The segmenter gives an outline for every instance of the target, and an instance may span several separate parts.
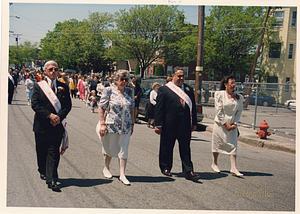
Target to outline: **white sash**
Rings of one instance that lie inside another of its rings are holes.
[[[53,106],[56,112],[58,113],[61,109],[61,104],[58,98],[51,88],[45,80],[44,80],[37,83],[50,102]],[[62,155],[69,146],[69,143],[67,131],[66,124],[67,126],[66,119],[64,119],[61,122],[65,130],[64,138],[61,147],[61,153]]]
[[[177,86],[171,81],[167,83],[166,86],[170,89],[182,99],[184,100],[187,105],[188,105],[190,110],[190,115],[191,123],[192,125],[192,102],[190,98],[181,88]]]
[[[8,73],[8,76],[15,86],[15,83],[13,78],[10,73],[9,75]]]

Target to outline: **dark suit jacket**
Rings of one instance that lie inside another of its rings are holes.
[[[179,96],[166,86],[163,86],[158,89],[157,103],[155,107],[155,126],[162,126],[162,134],[172,135],[176,133],[176,134],[185,133],[190,133],[191,129],[190,110],[187,104],[183,107],[180,101]],[[189,87],[188,85],[184,84],[184,89],[185,93],[189,96],[192,102],[192,124],[197,126],[197,116],[195,100],[194,95],[193,88]]]
[[[54,108],[46,96],[41,89],[38,84],[34,85],[33,93],[31,101],[31,107],[35,112],[33,128],[33,131],[41,134],[46,133],[63,133],[64,129],[61,123],[54,127],[50,123],[50,119],[47,117],[52,113],[56,114],[59,116],[61,122],[65,118],[70,111],[72,106],[68,85],[62,83],[55,79],[57,87],[63,87],[65,90],[57,90],[57,96],[60,101],[62,108],[58,114],[56,112]]]
[[[13,93],[14,91],[14,84],[10,78],[8,78],[8,91],[9,93]]]

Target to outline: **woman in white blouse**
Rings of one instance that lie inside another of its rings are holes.
[[[157,92],[160,86],[161,85],[157,82],[154,82],[152,86],[153,90],[150,92],[149,103],[147,108],[146,117],[148,120],[147,127],[150,128],[151,120],[153,120],[152,126],[155,127],[155,108],[156,102]]]
[[[26,90],[26,94],[28,102],[28,105],[32,104],[31,103],[31,98],[33,94],[33,87],[36,82],[34,78],[33,80],[33,74],[30,73],[28,76],[28,77],[25,82]]]
[[[217,165],[217,161],[219,153],[226,154],[230,155],[231,167],[230,172],[234,175],[240,177],[244,176],[236,169],[236,158],[238,135],[237,125],[239,121],[243,108],[243,98],[241,95],[234,92],[236,84],[234,76],[225,76],[220,83],[220,91],[215,93],[215,105],[216,115],[214,121],[213,134],[212,138],[212,142],[213,162],[211,166],[214,172],[219,173],[220,171]]]

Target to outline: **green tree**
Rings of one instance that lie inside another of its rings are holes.
[[[162,64],[158,64],[158,65],[155,70],[154,72],[154,76],[164,76],[164,68]]]
[[[169,33],[173,32],[176,28],[177,17],[184,12],[177,10],[177,6],[155,5],[147,5],[143,6],[136,6],[129,9],[129,11],[123,10],[116,12],[116,20],[115,18],[116,28],[108,37],[113,41],[113,46],[109,50],[109,54],[116,59],[136,59],[140,64],[142,72],[141,71],[141,76],[143,79],[145,69],[155,60],[163,57],[163,50],[165,46],[165,40]]]
[[[198,30],[197,26],[195,26],[191,24],[184,21],[185,17],[183,15],[178,18],[177,22],[176,31],[169,35],[166,40],[167,40],[166,45],[164,49],[165,60],[165,64],[173,64],[177,65],[182,66],[186,65],[193,61],[196,61],[197,55],[197,44]]]
[[[16,68],[21,68],[19,67],[25,65],[25,63],[28,63],[37,59],[38,59],[37,53],[38,51],[37,44],[31,44],[31,42],[24,42],[24,43],[17,46],[10,46],[9,49],[9,62],[10,64],[14,64]]]
[[[264,18],[264,7],[259,7],[215,6],[210,12],[210,16],[205,17],[206,25],[205,23],[204,40],[204,65],[205,71],[209,71],[213,70],[215,75],[219,79],[226,75],[233,74],[238,71],[242,74],[249,73],[253,64],[254,56],[259,39],[260,33]]]
[[[74,19],[62,22],[58,22],[55,26],[54,30],[47,33],[46,37],[42,39],[40,45],[41,49],[40,53],[40,57],[46,60],[52,59],[58,62],[60,67],[84,71],[83,73],[89,72],[92,69],[94,72],[111,71],[112,60],[108,57],[106,57],[105,40],[102,34],[111,26],[112,16],[107,13],[99,13],[97,12],[89,14],[89,20],[78,21]]]

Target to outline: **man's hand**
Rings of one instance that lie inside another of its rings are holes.
[[[191,129],[192,128],[191,130],[192,132],[196,130],[197,129],[197,125],[192,125]]]
[[[159,135],[162,133],[162,128],[160,127],[155,127],[155,133]]]
[[[58,115],[51,113],[48,117],[50,120],[50,124],[54,126],[54,127],[60,123],[60,117]]]

